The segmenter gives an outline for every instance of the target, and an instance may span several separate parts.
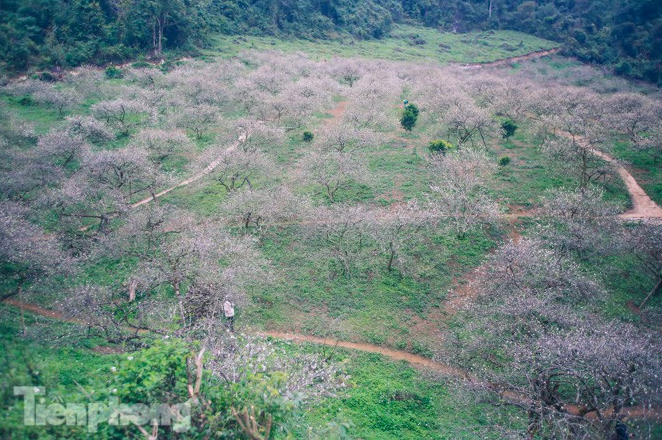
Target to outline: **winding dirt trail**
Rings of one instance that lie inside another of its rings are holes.
[[[365,343],[358,343],[298,334],[274,331],[257,332],[256,334],[260,336],[293,341],[299,343],[304,343],[304,342],[327,346],[338,347],[369,353],[374,353],[379,354],[394,360],[403,360],[413,365],[444,374],[456,377],[468,377],[467,373],[462,370],[433,360],[425,357],[409,353],[404,351],[388,349],[377,345]]]
[[[425,357],[398,350],[394,350],[371,344],[351,342],[311,336],[273,331],[256,332],[258,336],[287,340],[299,343],[310,343],[333,347],[337,347],[369,353],[375,353],[394,360],[407,362],[413,366],[471,382],[477,383],[477,379],[466,371]],[[51,310],[32,304],[26,303],[11,299],[7,299],[1,302],[57,321],[86,325],[83,321],[66,317],[60,312]],[[662,420],[662,411],[638,407],[629,407],[623,409],[621,413],[628,417],[641,419]],[[525,402],[525,397],[508,392],[501,392],[502,395],[510,400]],[[574,405],[566,405],[567,412],[578,416],[582,409]],[[101,354],[113,354],[119,351],[108,347],[93,350]],[[134,329],[142,333],[147,331]],[[592,419],[590,413],[587,418]]]
[[[221,156],[210,163],[205,169],[189,178],[182,181],[177,184],[158,193],[153,196],[148,197],[132,204],[130,208],[135,208],[148,203],[178,188],[189,185],[205,176],[214,170],[222,161],[223,157]],[[237,137],[239,138],[224,151],[224,155],[237,149],[239,145],[246,140],[246,132]]]
[[[11,298],[8,298],[0,303],[10,305],[23,310],[28,311],[34,314],[46,317],[57,321],[70,323],[87,327],[91,325],[90,324],[82,320],[74,318],[69,318],[62,313],[56,310],[48,309],[42,307],[34,304],[22,302]],[[146,334],[150,331],[143,329],[127,326],[122,327],[122,329],[139,334]]]
[[[621,163],[606,153],[591,148],[592,153],[615,166],[616,170],[626,186],[632,202],[633,208],[619,215],[620,218],[634,220],[639,219],[662,218],[662,208],[653,201],[641,187],[634,178]]]
[[[462,68],[469,69],[474,68],[491,67],[502,66],[510,64],[514,62],[524,61],[534,59],[540,58],[552,55],[558,52],[563,48],[558,47],[552,49],[532,52],[527,54],[502,59],[490,62],[478,63],[473,63],[465,64]]]
[[[348,101],[344,100],[339,101],[333,109],[327,112],[333,117],[327,119],[323,121],[323,125],[328,127],[339,123],[347,108]]]
[[[3,300],[1,304],[8,304],[13,306],[33,313],[42,316],[53,319],[58,321],[82,325],[86,325],[81,321],[76,319],[64,317],[66,316],[60,312],[53,310],[47,309],[34,304],[26,303],[10,298]]]

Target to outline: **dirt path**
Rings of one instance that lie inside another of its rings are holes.
[[[9,298],[1,302],[4,304],[8,304],[21,309],[32,312],[32,313],[49,318],[59,321],[82,325],[86,325],[82,321],[75,319],[65,317],[63,314],[57,311],[46,309],[36,305],[22,302]]]
[[[189,185],[205,176],[214,170],[222,161],[222,157],[219,157],[210,163],[204,170],[181,182],[154,195],[141,200],[131,205],[131,208],[135,208],[148,203],[157,198],[161,197],[178,188]],[[224,151],[224,154],[236,150],[239,145],[245,141],[246,137],[246,133],[244,133],[239,136],[237,140]]]
[[[389,349],[379,346],[371,344],[350,342],[299,334],[271,331],[257,332],[257,334],[264,337],[268,336],[273,338],[289,340],[300,343],[305,342],[322,345],[336,347],[340,347],[370,353],[374,353],[379,354],[394,360],[403,360],[415,366],[419,366],[451,376],[462,377],[468,376],[465,372],[454,367],[417,355],[402,351]]]
[[[445,375],[463,379],[474,383],[477,379],[465,371],[437,361],[403,351],[384,348],[376,345],[364,343],[357,343],[326,338],[322,338],[306,335],[269,331],[255,333],[259,336],[293,341],[299,343],[310,343],[327,346],[344,348],[369,353],[375,353],[398,361],[403,360],[414,366],[437,372]],[[3,303],[43,316],[59,321],[87,325],[79,320],[67,318],[60,312],[46,309],[36,305],[21,302],[11,299],[6,299]],[[627,417],[659,420],[662,415],[660,411],[638,407],[624,408],[622,412]],[[112,354],[122,352],[112,347],[95,347],[93,350],[101,354]],[[580,414],[580,408],[573,405],[565,406],[571,414]],[[503,395],[511,399],[525,399],[523,397],[504,392]]]
[[[598,150],[591,149],[592,153],[615,166],[619,175],[625,184],[632,201],[633,208],[618,216],[621,218],[628,219],[639,219],[662,218],[662,208],[658,205],[650,198],[624,166],[611,156]]]
[[[508,65],[512,63],[517,62],[540,58],[552,55],[560,51],[563,48],[559,47],[551,49],[533,52],[523,55],[511,57],[490,62],[480,63],[472,63],[464,65],[463,68],[467,69],[487,67],[491,67]]]
[[[387,349],[377,345],[336,340],[305,335],[273,331],[257,332],[260,336],[293,341],[299,343],[310,343],[327,346],[344,348],[369,353],[379,354],[397,361],[404,360],[413,366],[422,368],[475,383],[477,378],[463,370],[437,361],[403,351]],[[658,420],[662,419],[662,413],[657,409],[650,409],[637,406],[624,408],[620,413],[630,418]],[[528,401],[525,397],[509,392],[500,393],[509,400]],[[575,405],[569,404],[564,406],[571,415],[581,415],[581,408]],[[584,416],[590,420],[598,419],[590,413]]]
[[[67,317],[62,313],[58,311],[50,309],[47,309],[37,305],[23,302],[10,298],[8,298],[1,302],[3,304],[8,304],[17,308],[31,312],[37,315],[43,316],[57,321],[70,323],[88,327],[90,326],[90,324],[82,320]],[[150,331],[127,326],[121,327],[121,328],[127,331],[140,334],[146,334]]]
[[[333,117],[324,120],[324,126],[331,126],[339,123],[345,112],[347,107],[348,101],[344,100],[343,101],[339,101],[333,109],[327,112]]]

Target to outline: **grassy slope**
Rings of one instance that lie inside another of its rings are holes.
[[[318,434],[324,432],[323,438],[335,438],[341,424],[346,424],[352,438],[379,439],[435,439],[448,438],[444,433],[465,429],[467,423],[478,426],[490,423],[482,414],[480,405],[460,405],[454,390],[455,386],[442,377],[433,379],[402,362],[393,362],[376,355],[362,354],[339,349],[332,352],[333,361],[340,364],[350,379],[346,387],[338,390],[335,398],[324,399],[314,404],[297,409],[288,426],[289,431],[297,438],[306,438],[309,433]],[[126,354],[101,355],[90,351],[91,341],[71,335],[85,330],[74,325],[57,323],[26,312],[26,323],[32,331],[46,332],[47,338],[24,338],[20,336],[21,316],[15,308],[0,305],[0,332],[3,336],[2,383],[0,390],[4,401],[13,401],[12,405],[3,409],[0,437],[52,439],[61,438],[124,438],[138,431],[134,427],[108,429],[105,424],[100,424],[100,434],[88,434],[83,427],[50,426],[40,427],[26,427],[22,426],[23,410],[21,397],[11,398],[13,387],[29,385],[45,387],[47,394],[46,404],[55,402],[70,403],[107,402],[115,386],[110,369],[125,362]],[[285,344],[288,352],[320,353],[320,347],[312,345],[302,346]],[[93,396],[91,400],[86,398],[80,387]]]
[[[233,56],[243,50],[251,49],[262,50],[280,50],[287,53],[304,52],[313,59],[320,60],[335,57],[353,57],[401,61],[473,63],[488,62],[541,50],[558,47],[558,43],[513,31],[501,31],[475,32],[464,34],[443,33],[434,29],[400,25],[395,28],[390,37],[379,40],[355,41],[350,39],[338,41],[314,41],[295,39],[284,39],[272,37],[236,36],[219,35],[215,37],[211,49],[202,52],[206,55],[217,56]],[[413,44],[412,35],[421,38],[426,44]]]
[[[650,197],[658,204],[662,204],[662,162],[643,151],[636,151],[630,148],[626,143],[620,142],[615,144],[614,152],[617,158],[624,160],[628,163],[627,167],[633,176]]]
[[[447,291],[470,269],[480,264],[488,251],[504,238],[503,231],[473,234],[462,242],[432,232],[412,245],[419,265],[418,273],[402,275],[386,273],[383,269],[384,256],[377,255],[375,265],[358,267],[360,275],[349,280],[337,274],[333,265],[316,256],[320,243],[297,239],[297,228],[277,228],[263,238],[264,251],[277,267],[286,271],[288,276],[269,290],[256,293],[256,304],[239,316],[240,325],[294,329],[313,334],[332,334],[338,337],[382,343],[427,355],[435,348],[428,334],[412,331],[412,324],[439,310]],[[317,428],[332,420],[353,420],[352,435],[363,438],[446,438],[464,422],[481,424],[480,408],[455,409],[456,400],[442,383],[421,376],[410,368],[369,355],[342,355],[356,383],[342,398],[324,401],[302,416],[302,421]],[[467,36],[445,35],[429,30],[401,28],[398,33],[419,33],[428,43],[422,46],[409,46],[404,40],[392,38],[377,46],[372,42],[361,42],[351,45],[297,41],[278,42],[277,48],[287,51],[307,50],[316,57],[367,55],[392,59],[419,59],[465,62],[483,61],[548,47],[527,38],[527,49],[520,52],[499,53],[497,37],[519,42],[516,33]],[[394,202],[394,192],[402,199],[416,197],[427,187],[421,157],[425,154],[426,126],[404,137],[408,142],[394,142],[366,151],[370,168],[380,171],[379,180],[368,188],[357,185],[341,194],[340,199],[385,205]],[[545,160],[531,144],[524,131],[519,131],[512,142],[496,141],[489,149],[493,158],[508,154],[514,161],[500,172],[493,193],[506,204],[535,207],[545,189],[568,184],[567,180],[555,176],[544,168]],[[217,185],[206,182],[172,192],[165,200],[204,215],[215,215],[226,193]],[[66,379],[68,370],[56,365],[64,359],[81,356],[84,370],[91,373],[112,361],[79,349],[39,347],[35,353],[43,357],[45,365]],[[59,121],[55,112],[41,107],[24,108],[12,99],[5,99],[6,106],[17,116],[38,123],[40,133]],[[273,48],[270,38],[247,37],[235,44],[228,38],[218,42],[225,56],[253,45],[257,48]],[[293,161],[310,146],[300,141],[298,132],[274,154],[284,163]],[[627,313],[624,304],[633,285],[613,282],[619,306],[612,313],[618,316]],[[436,51],[440,42],[466,51],[454,58],[452,50],[443,53]],[[626,197],[618,181],[613,188],[613,198],[623,201]],[[466,46],[459,39],[477,40],[478,46]],[[402,400],[394,397],[403,390],[412,392]],[[3,335],[17,330],[2,328]],[[396,313],[404,305],[406,314]],[[23,343],[14,341],[18,351]],[[619,270],[629,269],[629,264],[624,264]],[[61,385],[71,384],[63,379]]]

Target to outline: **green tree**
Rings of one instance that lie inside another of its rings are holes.
[[[502,133],[504,138],[508,139],[514,135],[518,127],[512,120],[508,119],[501,124]]]
[[[405,130],[410,131],[413,129],[417,122],[417,119],[419,114],[419,110],[416,105],[412,104],[408,104],[403,111],[400,120],[401,125]]]

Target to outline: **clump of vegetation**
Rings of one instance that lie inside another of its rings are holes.
[[[418,107],[414,104],[407,104],[405,108],[402,113],[400,120],[401,125],[405,130],[410,131],[414,128],[417,122],[419,111]]]
[[[303,141],[307,142],[311,142],[314,138],[314,134],[312,132],[308,131],[304,131],[302,137]]]
[[[119,68],[115,66],[108,66],[110,67],[106,68],[104,73],[106,78],[109,79],[118,79],[123,77],[123,71]]]
[[[498,164],[503,167],[504,166],[506,166],[511,163],[511,158],[508,156],[501,156],[498,161]]]
[[[507,139],[513,136],[518,128],[518,127],[512,120],[508,119],[501,124],[502,134],[505,139]]]
[[[454,148],[453,144],[445,140],[438,139],[430,142],[428,146],[428,150],[429,150],[431,154],[440,154],[444,155],[450,151]]]

